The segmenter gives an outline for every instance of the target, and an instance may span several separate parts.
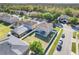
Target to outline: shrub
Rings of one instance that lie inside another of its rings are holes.
[[[32,51],[36,54],[42,55],[43,54],[43,50],[44,50],[42,47],[42,45],[40,41],[33,41],[30,45],[30,47],[31,51]]]

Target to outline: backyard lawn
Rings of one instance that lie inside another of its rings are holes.
[[[5,38],[8,33],[9,31],[10,33],[10,28],[1,24],[0,25],[0,41],[4,39],[2,38]]]
[[[42,43],[44,50],[46,49],[51,39],[55,34],[54,32],[51,32],[48,37],[49,37],[49,39],[45,39],[45,40],[37,37],[35,36],[35,32],[33,33],[24,39],[23,40],[28,43],[30,43],[34,41],[40,41]]]
[[[72,42],[72,52],[76,53],[76,43],[74,42]]]
[[[31,34],[33,35],[26,37],[28,38],[23,39],[25,42],[30,43],[34,41],[40,41],[42,44],[45,50],[46,46],[47,48],[48,43],[43,40],[36,37],[35,38],[35,33]]]
[[[63,29],[57,28],[54,29],[58,31],[57,37],[56,37],[54,42],[52,46],[49,48],[51,48],[49,52],[48,51],[48,55],[52,55],[54,52],[59,40],[60,39],[63,32]]]

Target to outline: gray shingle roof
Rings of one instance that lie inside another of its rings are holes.
[[[42,31],[40,30],[45,31],[45,35],[47,36],[52,30],[52,24],[51,23],[44,22],[40,23],[37,27],[37,31]]]
[[[0,13],[0,20],[1,20],[8,23],[14,23],[18,21],[19,19],[20,18],[14,15],[12,15],[5,13]]]
[[[13,30],[13,32],[14,32],[19,35],[29,30],[28,28],[23,26],[24,25],[22,25],[18,27]]]
[[[29,46],[28,44],[23,42],[19,39],[14,36],[10,36],[8,39],[8,40],[1,42],[0,43],[0,55],[13,55],[22,54],[28,50]]]

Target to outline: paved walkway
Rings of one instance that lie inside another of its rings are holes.
[[[71,49],[72,41],[73,31],[71,27],[66,25],[64,25],[63,31],[64,29],[65,38],[63,40],[62,50],[59,52],[56,50],[55,49],[54,55],[70,55],[71,53]]]

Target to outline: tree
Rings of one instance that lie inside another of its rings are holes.
[[[52,18],[53,20],[58,18],[61,14],[62,13],[57,13],[57,12],[53,14]]]
[[[52,20],[52,14],[47,12],[48,13],[44,13],[43,16],[43,18],[50,20]]]
[[[59,23],[59,21],[55,19],[53,22],[53,24],[55,24]]]
[[[23,17],[24,13],[22,12],[20,12],[20,16]]]
[[[66,8],[65,11],[64,11],[66,15],[73,16],[72,13],[72,12],[70,8]]]
[[[69,20],[72,25],[76,25],[78,21],[79,20],[75,17],[71,17]]]
[[[44,50],[42,47],[42,45],[40,41],[34,41],[30,44],[30,48],[32,52],[33,51],[35,54],[39,54],[39,55],[43,54],[43,50]]]
[[[25,19],[28,19],[28,15],[25,15]]]

